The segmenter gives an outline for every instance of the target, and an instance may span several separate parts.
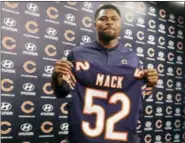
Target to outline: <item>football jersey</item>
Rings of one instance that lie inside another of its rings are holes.
[[[135,68],[128,65],[104,65],[96,63],[92,63],[85,61],[78,61],[74,63],[73,72],[77,80],[74,90],[72,90],[72,101],[69,103],[68,108],[69,133],[68,138],[70,143],[115,143],[132,142],[132,135],[136,130],[139,108],[139,103],[142,93],[142,87],[144,87],[145,81],[141,78],[137,78],[143,76],[143,72]]]

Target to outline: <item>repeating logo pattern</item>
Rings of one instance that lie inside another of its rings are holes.
[[[2,45],[1,51],[2,55],[1,68],[2,77],[1,82],[1,94],[2,98],[1,107],[1,139],[13,142],[31,143],[36,142],[51,143],[49,142],[63,143],[68,142],[62,138],[66,137],[69,131],[69,126],[67,122],[68,114],[67,107],[72,95],[68,95],[65,99],[57,100],[51,87],[51,78],[54,68],[55,62],[63,56],[67,57],[70,53],[73,47],[88,43],[96,39],[93,24],[94,15],[95,11],[99,5],[103,4],[103,2],[74,2],[49,2],[45,3],[41,2],[2,2],[2,37],[1,41]],[[142,112],[138,121],[137,131],[140,137],[142,143],[164,143],[168,143],[176,142],[185,143],[185,124],[184,120],[185,116],[185,106],[184,59],[184,17],[174,12],[169,12],[168,7],[160,2],[110,2],[119,8],[122,14],[123,23],[120,40],[126,48],[133,50],[137,54],[141,68],[157,68],[159,75],[159,79],[155,90],[151,96],[145,100]],[[122,63],[127,64],[127,61],[123,58]]]

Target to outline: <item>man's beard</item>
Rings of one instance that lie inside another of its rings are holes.
[[[99,37],[102,41],[107,42],[111,41],[111,40],[115,39],[116,35],[115,37],[115,33],[110,35],[109,33],[109,35],[104,33],[105,32],[101,32],[100,34],[99,32]]]

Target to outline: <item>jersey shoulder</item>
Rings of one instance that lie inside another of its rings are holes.
[[[97,47],[96,46],[95,41],[90,41],[92,42],[86,43],[85,44],[75,47],[74,47],[72,51],[74,52],[72,53],[81,52],[85,50],[90,49]]]
[[[95,42],[92,41],[92,42],[84,44],[85,45],[81,45],[73,48],[69,53],[67,57],[68,60],[71,61],[75,60],[77,56],[78,57],[84,55],[84,52],[86,52],[90,50],[95,47]]]

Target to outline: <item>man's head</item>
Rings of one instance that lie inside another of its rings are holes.
[[[119,10],[113,5],[109,4],[105,4],[105,5],[100,6],[97,10],[95,14],[95,23],[94,23],[98,36],[99,39],[104,41],[108,42],[112,40],[117,38],[119,36],[121,28],[121,15]]]

